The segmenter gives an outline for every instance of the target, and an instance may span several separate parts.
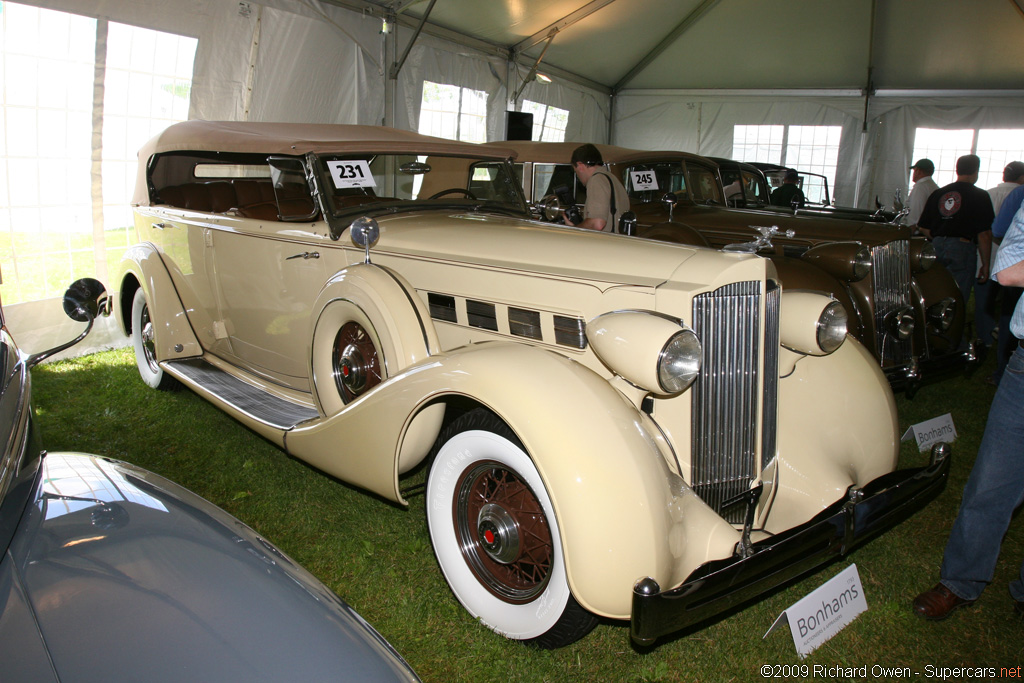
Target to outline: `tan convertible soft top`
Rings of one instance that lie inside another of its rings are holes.
[[[321,153],[346,153],[361,152],[380,153],[459,154],[487,159],[507,159],[515,156],[514,150],[496,145],[479,145],[422,135],[414,132],[379,126],[324,124],[213,121],[187,121],[171,125],[140,148],[137,178],[132,204],[137,206],[149,204],[146,174],[149,159],[155,154],[178,151],[193,151],[301,155],[313,151]]]

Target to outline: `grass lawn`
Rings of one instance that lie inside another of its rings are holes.
[[[992,359],[971,378],[957,378],[921,389],[913,400],[897,397],[901,428],[950,412],[958,432],[949,487],[937,500],[900,526],[834,564],[694,632],[663,640],[649,651],[631,646],[626,623],[606,622],[576,644],[557,651],[537,651],[506,640],[475,623],[452,596],[438,568],[429,541],[422,494],[414,496],[406,510],[330,478],[289,457],[190,392],[166,393],[149,390],[138,378],[130,348],[37,367],[34,373],[34,401],[44,442],[48,449],[92,452],[132,462],[173,479],[236,515],[309,569],[368,619],[405,657],[424,680],[448,683],[458,681],[749,681],[761,679],[761,666],[797,664],[832,668],[812,677],[819,680],[936,679],[939,667],[1017,667],[1024,663],[1024,623],[1013,614],[1007,586],[1024,560],[1024,525],[1018,517],[1007,535],[993,584],[975,606],[939,623],[927,623],[910,613],[910,600],[937,580],[943,547],[980,439],[994,389],[981,380],[991,372]],[[761,639],[779,613],[852,563],[857,564],[869,610],[803,661],[798,658],[787,628]],[[911,442],[903,445],[901,465],[917,466],[927,459]],[[867,667],[867,677],[846,678],[834,667]],[[909,667],[909,675],[884,675],[882,668]],[[423,481],[422,471],[406,483]]]

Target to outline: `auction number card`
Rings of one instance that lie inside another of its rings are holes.
[[[657,190],[659,189],[656,176],[653,171],[648,170],[646,171],[630,171],[630,175],[632,183],[633,189],[637,191]]]
[[[375,182],[367,160],[339,160],[337,161],[328,161],[327,165],[336,189],[370,187],[375,187]]]

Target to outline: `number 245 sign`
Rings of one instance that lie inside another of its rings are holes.
[[[327,164],[336,188],[375,187],[375,182],[367,161],[363,160],[342,160],[340,161],[331,161]]]
[[[653,190],[659,189],[657,180],[654,171],[630,171],[633,189],[638,191]]]

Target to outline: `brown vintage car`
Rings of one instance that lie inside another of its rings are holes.
[[[935,259],[934,250],[926,240],[912,237],[908,227],[780,212],[776,210],[728,207],[718,164],[706,157],[677,151],[644,151],[598,144],[606,165],[625,182],[637,220],[637,236],[666,241],[731,249],[746,248],[771,258],[786,288],[826,291],[843,304],[849,316],[849,332],[871,349],[895,390],[915,391],[921,383],[964,371],[977,363],[974,341],[965,342],[965,303],[951,276]],[[517,152],[516,162],[528,201],[548,219],[561,220],[559,213],[567,200],[580,204],[585,200],[585,189],[579,184],[568,162],[576,143],[502,142]]]
[[[734,208],[746,208],[767,209],[775,212],[881,223],[897,224],[910,210],[903,207],[901,192],[896,190],[893,209],[884,208],[876,196],[876,210],[834,205],[829,192],[828,180],[825,176],[773,164],[755,162],[751,163],[716,157],[708,157],[718,165],[725,190],[727,205]],[[799,208],[771,205],[770,200],[771,192],[781,186],[788,170],[796,170],[799,177],[798,184],[805,196],[805,205]]]

